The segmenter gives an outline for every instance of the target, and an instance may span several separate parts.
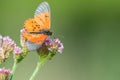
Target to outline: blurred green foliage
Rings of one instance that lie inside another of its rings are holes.
[[[57,55],[43,67],[39,74],[37,75],[36,80],[120,80],[120,75],[119,77],[120,71],[120,36],[119,38],[120,30],[120,1],[118,0],[64,0],[45,0],[50,4],[51,8],[52,17],[51,22],[52,22],[51,29],[57,37],[61,39],[61,40],[64,44],[65,49],[62,55]],[[14,39],[19,46],[19,43],[20,29],[22,29],[24,24],[24,21],[29,18],[33,18],[34,14],[34,12],[37,7],[43,0],[1,0],[0,3],[0,34],[4,35],[8,35]],[[31,75],[38,59],[36,52],[32,52],[20,63],[18,68],[16,72],[15,79],[13,80],[28,80],[28,79]],[[13,63],[12,57],[2,66],[12,67],[12,63]]]

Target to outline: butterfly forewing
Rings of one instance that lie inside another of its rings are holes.
[[[45,30],[49,30],[50,28],[50,7],[48,3],[46,2],[44,2],[40,4],[37,8],[35,12],[34,18],[36,22],[40,25],[41,29]]]
[[[42,2],[37,8],[34,15],[42,14],[46,12],[49,12],[50,14],[50,7],[48,3],[46,2]]]
[[[40,4],[36,10],[34,16],[34,18],[29,19],[25,21],[24,28],[27,32],[28,33],[24,33],[22,34],[24,38],[25,37],[28,41],[38,44],[42,44],[49,35],[44,32],[43,34],[43,31],[48,31],[49,33],[50,25],[50,7],[48,3],[46,2],[44,2]],[[40,34],[37,34],[38,33]]]

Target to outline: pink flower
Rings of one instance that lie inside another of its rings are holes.
[[[0,80],[8,80],[9,77],[11,73],[11,70],[10,69],[0,68]]]
[[[55,39],[47,38],[45,42],[46,47],[47,45],[48,50],[56,53],[56,52],[61,53],[63,52],[64,47],[62,43],[61,43],[59,39]]]
[[[10,54],[13,50],[14,46],[16,45],[14,41],[8,36],[2,37],[0,34],[0,61],[2,62],[7,58],[8,58]]]
[[[16,46],[15,46],[13,51],[14,55],[17,55],[22,53],[22,49],[20,47]]]

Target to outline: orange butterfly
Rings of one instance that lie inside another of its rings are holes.
[[[42,2],[44,3],[41,3],[38,7],[35,12],[34,18],[29,19],[25,21],[24,28],[27,32],[28,33],[22,33],[22,36],[26,38],[28,41],[38,44],[42,44],[46,39],[49,35],[52,35],[52,32],[48,31],[50,30],[50,7],[48,3],[46,2]]]

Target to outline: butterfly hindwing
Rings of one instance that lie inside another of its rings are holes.
[[[26,38],[31,42],[35,42],[37,44],[42,44],[44,41],[48,36],[49,35],[39,34],[35,34],[23,33],[22,35]]]

